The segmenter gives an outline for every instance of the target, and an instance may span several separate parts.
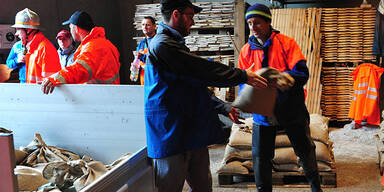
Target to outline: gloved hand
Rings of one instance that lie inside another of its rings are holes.
[[[280,72],[276,69],[272,68],[264,68],[259,70],[261,73],[262,71],[262,76],[268,80],[268,85],[271,87],[275,87],[281,90],[281,91],[285,91],[292,87],[294,84],[295,80],[289,74],[284,72]]]

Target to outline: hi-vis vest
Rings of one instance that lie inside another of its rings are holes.
[[[365,63],[358,66],[351,74],[353,77],[354,82],[353,89],[353,96],[349,112],[349,117],[357,121],[367,119],[367,123],[374,125],[379,125],[380,123],[379,96],[380,76],[384,72],[384,68],[381,68],[373,64]]]
[[[57,72],[61,69],[59,58],[56,49],[50,41],[40,32],[35,35],[31,41],[27,46],[28,51],[26,54],[26,83],[41,83],[43,78],[48,77],[53,74]]]
[[[77,49],[74,55],[74,61],[73,65],[67,67],[61,70],[57,73],[49,77],[49,80],[56,85],[63,84],[77,84],[81,83],[96,84],[120,84],[120,80],[119,73],[120,66],[119,57],[120,55],[117,49],[110,41],[105,38],[105,32],[104,28],[100,27],[94,27],[88,36],[86,36]]]

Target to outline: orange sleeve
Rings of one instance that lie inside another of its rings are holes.
[[[239,55],[238,62],[238,68],[243,69],[248,69],[250,66],[249,62],[247,58],[247,57],[249,54],[249,45],[248,43],[244,45],[241,50]]]

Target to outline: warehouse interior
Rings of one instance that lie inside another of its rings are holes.
[[[310,78],[306,85],[306,105],[311,116],[311,132],[320,135],[311,135],[315,142],[317,149],[325,149],[324,156],[318,155],[323,192],[375,192],[384,190],[382,182],[384,165],[384,129],[381,121],[374,125],[364,122],[355,123],[349,115],[354,91],[354,80],[351,75],[358,66],[364,63],[370,63],[380,68],[384,68],[384,56],[372,54],[380,0],[197,0],[190,0],[195,4],[205,8],[206,12],[195,15],[195,24],[185,42],[193,53],[206,58],[221,62],[232,67],[236,67],[240,48],[247,42],[249,30],[245,22],[244,13],[249,6],[255,3],[262,3],[272,8],[272,27],[296,40],[306,58],[310,74]],[[63,29],[69,30],[68,26],[61,25],[77,10],[84,10],[91,15],[96,25],[105,28],[106,36],[117,48],[120,53],[120,83],[126,85],[120,89],[113,87],[87,87],[83,89],[74,85],[66,85],[64,89],[59,89],[57,94],[45,97],[35,91],[37,86],[24,86],[18,83],[18,71],[11,72],[9,81],[0,84],[0,89],[4,94],[0,98],[0,127],[13,131],[13,138],[7,137],[5,143],[17,146],[27,146],[28,151],[37,147],[53,145],[91,156],[109,166],[93,164],[98,180],[81,186],[81,191],[105,191],[111,186],[116,191],[150,191],[152,174],[145,148],[145,131],[143,102],[144,92],[141,86],[130,80],[130,67],[134,57],[132,53],[143,38],[140,22],[146,16],[154,16],[158,22],[162,20],[159,10],[159,0],[74,0],[69,2],[56,0],[3,0],[4,7],[0,12],[0,25],[14,25],[15,14],[25,8],[29,8],[39,14],[43,33],[57,48],[56,33]],[[220,116],[225,125],[224,129],[229,139],[225,143],[209,146],[210,162],[214,192],[232,192],[256,191],[249,155],[252,135],[252,120],[248,118],[243,125],[235,125],[227,118]],[[285,140],[286,134],[278,134],[282,140],[274,155],[283,159],[275,159],[273,178],[275,192],[293,192],[310,191],[298,159],[292,151],[284,151],[290,146]],[[215,95],[222,100],[231,103],[238,97],[238,87],[229,88],[213,88]],[[43,117],[38,120],[28,112],[39,113],[43,111],[32,109],[39,98],[45,101],[36,103],[44,108]],[[0,63],[5,64],[10,48],[0,48]],[[59,122],[58,130],[65,129],[69,130],[60,136],[56,129],[49,129],[53,122]],[[62,113],[74,127],[66,129],[66,122],[52,112]],[[380,109],[379,119],[384,108],[381,90],[377,105]],[[107,99],[112,92],[114,98],[101,105],[97,99]],[[28,164],[35,160],[31,156],[19,162]],[[103,131],[103,126],[111,127],[116,126],[115,131]],[[109,151],[110,157],[99,155],[102,150]],[[70,169],[62,164],[56,163],[57,169]],[[0,144],[4,144],[1,139],[2,133],[9,134],[6,130],[0,129]],[[83,102],[82,97],[95,97],[95,99]],[[18,114],[26,115],[24,120],[17,120]],[[182,191],[190,191],[186,182]],[[125,157],[113,163],[120,155]],[[73,118],[71,112],[79,115]],[[43,177],[41,183],[48,182]],[[14,99],[13,94],[21,95]],[[40,183],[32,184],[35,188]],[[41,172],[47,168],[40,167]],[[28,130],[22,127],[29,125]],[[133,129],[126,132],[127,127]],[[92,128],[89,134],[87,128]],[[88,121],[81,120],[80,116]],[[288,163],[282,162],[288,159]]]

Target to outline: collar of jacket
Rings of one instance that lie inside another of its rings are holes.
[[[67,55],[71,54],[74,50],[74,46],[72,45],[70,45],[70,46],[63,50],[64,49],[59,48],[60,50],[60,54],[63,55]]]
[[[248,40],[249,45],[250,43],[251,50],[257,50],[255,49],[264,50],[262,49],[268,47],[272,44],[272,40],[276,35],[276,34],[280,33],[279,31],[272,28],[272,31],[270,36],[267,40],[264,45],[261,45],[254,35],[250,36]]]
[[[179,43],[184,45],[185,43],[185,39],[178,31],[174,29],[162,22],[160,22],[158,26],[157,33],[162,33],[166,34],[170,36],[175,40],[179,42]]]
[[[85,37],[81,43],[82,44],[84,44],[93,39],[100,38],[105,38],[105,29],[102,27],[94,27],[89,34]]]
[[[43,40],[45,38],[43,34],[41,33],[43,32],[38,32],[38,34],[37,32],[27,46],[28,48],[28,52],[32,51],[30,50],[35,50],[38,46]]]

